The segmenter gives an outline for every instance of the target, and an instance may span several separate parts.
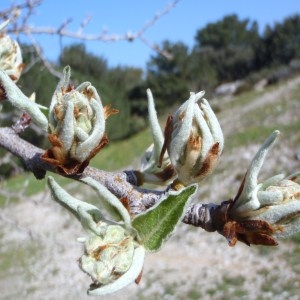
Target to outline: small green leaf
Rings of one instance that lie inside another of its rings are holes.
[[[144,245],[145,249],[148,251],[156,251],[160,249],[163,244],[175,230],[176,226],[182,219],[187,207],[189,200],[196,190],[196,186],[194,185],[186,188],[178,192],[170,194],[164,199],[146,212],[136,217],[132,222],[132,227],[136,229],[138,234],[139,242]]]

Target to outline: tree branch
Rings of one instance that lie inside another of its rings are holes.
[[[143,212],[158,202],[165,193],[164,191],[155,191],[136,187],[137,179],[134,174],[134,171],[112,172],[103,171],[92,167],[87,167],[82,174],[70,177],[79,181],[86,177],[91,177],[102,184],[117,197],[128,203],[130,209],[130,213],[134,215]],[[33,173],[37,179],[41,179],[45,177],[46,171],[57,173],[54,166],[46,163],[40,157],[44,150],[33,145],[19,137],[12,128],[0,128],[0,146],[13,154],[23,161],[29,171]],[[215,231],[217,227],[218,221],[213,213],[221,206],[210,204],[195,204],[190,207],[185,216],[183,222],[195,226],[200,227],[208,231]]]
[[[42,34],[55,35],[87,41],[96,41],[111,42],[125,40],[132,41],[141,37],[150,28],[155,25],[155,23],[172,10],[178,4],[180,0],[175,0],[169,4],[160,12],[154,15],[154,17],[150,20],[140,29],[135,32],[129,33],[127,32],[123,34],[109,34],[105,31],[103,32],[90,34],[83,32],[83,28],[84,29],[91,18],[85,19],[81,22],[80,28],[76,31],[69,31],[67,28],[69,24],[74,20],[68,19],[61,24],[58,28],[50,27],[42,27],[30,26],[26,25],[27,21],[13,27],[7,29],[7,33],[14,34],[18,34],[22,33],[26,35],[31,34],[37,35]],[[7,19],[12,12],[16,10],[16,6],[6,10],[1,17]],[[35,5],[30,7],[29,15],[33,14],[33,7],[40,5],[43,1],[36,1]],[[24,3],[23,5],[24,9],[26,6]],[[25,19],[28,20],[28,17]]]
[[[110,33],[110,34],[103,30],[98,33],[87,33],[85,30],[92,17],[90,16],[81,21],[78,30],[74,31],[68,30],[68,26],[73,20],[70,18],[63,22],[57,27],[40,27],[28,25],[29,19],[34,13],[36,8],[42,4],[43,0],[25,0],[19,4],[13,4],[7,9],[0,11],[0,20],[6,21],[5,20],[10,19],[11,23],[10,27],[6,29],[6,34],[12,34],[17,36],[24,35],[30,40],[33,45],[38,56],[50,73],[57,77],[62,75],[54,69],[44,56],[41,45],[33,39],[33,36],[45,34],[48,35],[56,35],[61,39],[65,37],[83,41],[99,41],[106,42],[127,41],[131,42],[137,39],[139,39],[147,46],[168,59],[172,58],[169,52],[164,51],[158,46],[148,40],[144,35],[148,29],[155,25],[155,23],[172,10],[178,4],[180,0],[175,0],[168,4],[162,11],[157,13],[139,29],[134,32],[127,32],[122,34]],[[23,17],[21,20],[21,10],[23,13]]]

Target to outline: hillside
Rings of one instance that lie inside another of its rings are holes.
[[[128,299],[240,299],[300,299],[300,244],[291,239],[281,242],[276,248],[248,247],[239,243],[231,249],[223,237],[215,233],[207,233],[202,230],[182,224],[176,234],[160,252],[147,255],[142,280],[137,287],[134,283],[126,289],[112,296],[100,298],[109,300]],[[44,191],[29,198],[25,198],[17,203],[9,203],[3,207],[0,216],[1,235],[0,266],[0,299],[90,299],[85,292],[90,282],[89,278],[78,270],[77,261],[82,246],[75,239],[84,234],[76,221],[60,207],[51,200],[48,192]],[[264,139],[275,129],[281,130],[281,138],[269,155],[261,173],[261,179],[283,172],[290,173],[300,169],[299,153],[300,149],[300,76],[278,85],[228,98],[210,100],[216,110],[225,135],[225,149],[217,170],[202,185],[200,192],[202,202],[219,202],[235,195],[243,175],[251,159]],[[82,199],[88,200],[94,196],[89,190],[79,191],[76,183],[69,186],[69,190]]]

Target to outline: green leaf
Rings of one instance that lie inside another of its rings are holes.
[[[139,242],[144,245],[145,249],[148,251],[158,251],[164,243],[176,229],[176,225],[181,221],[186,210],[189,200],[196,190],[196,186],[194,185],[186,188],[178,192],[170,194],[168,196],[146,212],[134,218],[132,222],[132,227],[135,228],[138,234]]]

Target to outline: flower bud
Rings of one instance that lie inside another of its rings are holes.
[[[261,232],[260,236],[256,236],[262,245],[264,241],[267,242],[274,237],[287,237],[300,231],[300,173],[295,174],[285,178],[283,175],[277,175],[270,178],[261,183],[257,182],[258,175],[264,162],[266,155],[275,142],[280,132],[275,130],[266,140],[254,157],[247,171],[244,179],[237,195],[234,199],[228,214],[235,220],[245,223],[249,222],[251,225],[250,235],[253,239],[254,233],[259,233],[260,229],[255,227],[255,223],[259,224],[267,224],[271,230],[268,232]],[[243,233],[245,236],[246,232],[244,229]]]
[[[17,41],[13,40],[8,36],[3,33],[1,34],[0,32],[0,69],[4,70],[9,77],[15,82],[18,81],[19,78],[24,67],[21,51],[20,47]]]
[[[110,207],[108,214],[113,208],[119,212],[114,214],[124,219],[119,222],[107,219],[105,215],[97,207],[86,202],[77,199],[73,197],[57,184],[53,178],[49,176],[48,183],[51,190],[53,199],[66,208],[80,221],[82,226],[88,234],[87,238],[84,237],[77,240],[84,243],[84,253],[80,259],[79,264],[82,270],[92,278],[93,282],[88,291],[88,295],[104,295],[112,293],[119,290],[135,281],[137,284],[140,279],[145,257],[145,248],[137,240],[137,233],[131,224],[130,215],[117,198],[107,190],[105,191],[97,185],[93,179],[87,177],[83,181],[95,189],[96,188],[102,201],[107,201],[107,205],[101,208]]]
[[[204,93],[203,91],[196,94],[191,92],[190,98],[176,111],[174,115],[169,117],[165,130],[165,142],[162,154],[165,148],[167,149],[170,159],[178,174],[178,179],[182,184],[187,185],[198,182],[211,173],[223,149],[224,140],[222,131],[219,123],[214,113],[206,100],[202,99],[199,106],[198,101],[203,97]]]
[[[105,285],[113,282],[129,270],[129,269],[132,264],[135,246],[133,238],[131,235],[127,235],[123,227],[118,225],[108,225],[103,222],[99,222],[98,225],[103,227],[101,231],[103,232],[102,236],[92,234],[85,240],[85,253],[80,260],[80,268],[91,277],[95,285]]]
[[[107,107],[103,108],[101,100],[95,88],[88,82],[83,83],[76,88],[72,87],[69,82],[70,78],[70,67],[64,68],[64,75],[57,87],[52,99],[49,111],[49,129],[50,133],[48,137],[52,147],[43,154],[42,158],[47,162],[56,166],[59,172],[69,175],[79,173],[88,165],[89,161],[107,142],[107,138],[105,132],[105,119],[110,115],[117,112],[115,110],[111,110]]]
[[[270,184],[263,183],[257,193],[257,196],[260,203],[260,208],[254,212],[250,219],[258,218],[275,226],[276,231],[273,236],[280,237],[286,237],[294,234],[300,231],[300,186],[299,182],[300,177],[294,176],[284,178]]]

